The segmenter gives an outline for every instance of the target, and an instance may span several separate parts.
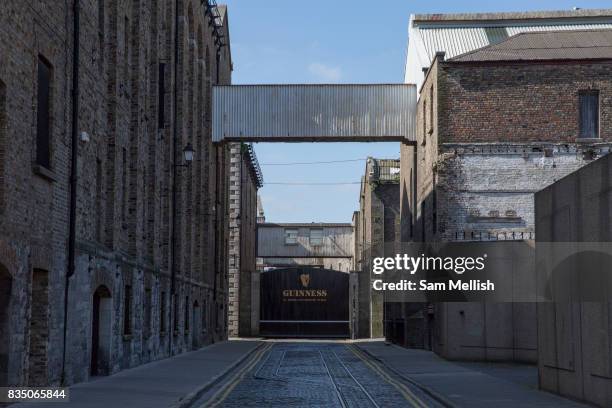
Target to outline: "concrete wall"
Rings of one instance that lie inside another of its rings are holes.
[[[426,326],[433,330],[431,349],[445,358],[453,360],[482,361],[514,361],[532,363],[537,361],[537,347],[538,335],[536,318],[536,304],[526,291],[536,288],[535,249],[534,241],[497,241],[477,243],[478,251],[487,255],[487,268],[494,269],[496,276],[503,277],[503,282],[498,279],[496,289],[504,292],[504,303],[484,299],[480,302],[438,302],[433,304],[433,313],[427,316]],[[467,253],[474,249],[475,243],[463,242],[450,244],[454,252]],[[505,282],[512,282],[508,286]]]
[[[104,373],[112,373],[225,338],[227,221],[227,150],[211,144],[210,88],[216,83],[231,83],[231,57],[228,46],[221,49],[217,65],[213,35],[200,2],[180,2],[178,32],[174,32],[174,1],[159,0],[148,2],[81,2],[81,35],[79,132],[88,132],[89,142],[79,141],[75,273],[69,281],[65,384],[86,380],[90,377],[94,292],[103,286],[109,293],[106,304],[112,320],[100,326],[109,340],[104,356]],[[7,276],[0,291],[11,294],[0,315],[1,336],[9,339],[0,349],[0,381],[10,385],[59,384],[62,376],[65,282],[67,259],[71,130],[72,8],[68,3],[6,1],[0,14],[0,52],[5,62],[0,67],[0,269]],[[51,67],[50,166],[36,165],[37,91],[39,55]],[[174,164],[183,164],[182,149],[190,142],[196,155],[190,166],[177,168],[177,183],[173,185]],[[176,266],[175,295],[172,300],[171,265]],[[165,64],[164,89],[159,88],[160,63]],[[174,72],[174,38],[178,38],[179,58]],[[174,219],[171,188],[177,189]],[[172,101],[176,89],[178,103],[175,116]],[[171,251],[173,235],[176,243],[174,258]],[[222,31],[228,31],[227,13]],[[173,143],[175,125],[178,139]]]
[[[609,323],[612,313],[610,308],[609,261],[602,265],[605,269],[604,281],[597,282],[603,289],[601,300],[585,302],[583,297],[571,290],[571,299],[564,299],[557,302],[538,303],[539,361],[539,382],[542,389],[589,402],[603,407],[612,405],[612,391],[609,385],[612,374],[612,356],[610,352],[612,341],[612,331]],[[535,195],[535,210],[537,241],[536,249],[539,275],[551,277],[555,267],[568,255],[560,256],[549,250],[551,242],[573,250],[578,248],[577,242],[598,243],[609,256],[612,226],[610,220],[612,177],[612,156],[608,155],[558,181]],[[575,282],[571,287],[576,288],[583,284],[590,269],[585,262],[574,262],[568,271]],[[558,244],[564,241],[571,244]]]

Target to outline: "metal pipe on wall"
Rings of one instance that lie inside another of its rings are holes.
[[[79,58],[80,36],[80,0],[74,0],[73,5],[73,52],[72,75],[71,110],[71,158],[70,181],[69,218],[69,227],[68,248],[67,271],[65,279],[64,296],[63,346],[61,383],[65,385],[67,328],[68,322],[68,305],[69,285],[70,277],[74,275],[75,267],[76,227],[76,204],[77,200],[78,162],[78,133],[79,123],[78,119],[79,105]]]

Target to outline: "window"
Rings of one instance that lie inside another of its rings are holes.
[[[129,335],[132,333],[131,320],[131,316],[132,294],[132,289],[130,285],[126,285],[124,293],[124,315],[123,324],[124,322],[123,333],[125,335]]]
[[[151,310],[152,296],[152,292],[150,288],[145,288],[145,291],[143,301],[143,305],[144,327],[144,331],[145,337],[149,337],[151,333]]]
[[[125,223],[127,212],[127,192],[128,188],[127,184],[128,182],[127,155],[127,149],[123,147],[122,154],[122,163],[123,169],[122,178],[122,219]]]
[[[190,328],[189,325],[189,297],[186,297],[184,308],[184,327],[185,333],[188,333]]]
[[[95,184],[96,188],[95,193],[95,201],[94,206],[96,213],[95,215],[96,219],[96,240],[101,244],[103,240],[102,233],[102,220],[103,216],[102,207],[102,162],[99,158],[96,161],[96,177]]]
[[[208,300],[206,299],[203,300],[203,305],[201,313],[202,313],[202,332],[205,333],[207,332],[207,312]]]
[[[285,244],[288,245],[293,245],[297,244],[298,233],[298,229],[285,229]]]
[[[179,298],[175,294],[174,299],[174,315],[173,313],[174,319],[173,329],[175,337],[178,333],[179,325]]]
[[[434,170],[433,178],[432,201],[432,231],[434,235],[437,233],[437,174]]]
[[[429,116],[428,129],[428,133],[431,134],[433,133],[433,114],[434,116],[433,107],[434,106],[433,99],[433,85],[431,85],[429,91]]]
[[[323,244],[323,229],[312,229],[310,230],[310,234],[309,241],[311,246],[319,246]]]
[[[159,330],[160,328],[160,334],[162,334],[165,332],[166,322],[166,293],[162,291],[160,295],[160,325]]]
[[[421,242],[425,242],[426,240],[426,201],[422,201],[421,204]]]
[[[123,46],[124,60],[124,75],[123,77],[127,80],[129,73],[129,41],[130,43],[129,32],[130,22],[127,16],[124,19],[124,42]]]
[[[159,63],[158,78],[158,129],[164,129],[165,125],[165,63]]]
[[[580,131],[579,138],[599,138],[599,91],[595,90],[581,92],[579,95],[580,113],[579,111]]]
[[[39,57],[38,64],[38,77],[37,100],[37,116],[36,161],[37,164],[50,169],[50,111],[51,85],[51,66],[41,57]]]
[[[104,55],[104,48],[105,42],[104,44],[105,34],[105,9],[104,0],[98,0],[98,36],[100,60],[100,67],[104,66],[103,65]]]
[[[427,132],[426,134],[427,128],[427,101],[425,100],[423,101],[422,110],[422,134],[423,134],[422,138],[421,145],[426,145],[426,140]]]

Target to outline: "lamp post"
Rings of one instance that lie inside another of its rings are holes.
[[[177,175],[177,168],[182,167],[189,167],[194,157],[194,151],[190,142],[183,148],[183,155],[184,163],[180,164],[174,163],[172,191],[172,221],[171,244],[171,295],[169,311],[171,315],[168,321],[170,326],[167,331],[169,335],[168,343],[169,347],[169,356],[172,356],[172,339],[174,335],[174,330],[176,310],[176,286],[175,282],[176,278],[177,259],[176,242],[176,197]]]

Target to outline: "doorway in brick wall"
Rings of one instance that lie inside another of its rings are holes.
[[[29,379],[28,384],[31,386],[44,386],[48,384],[48,351],[49,329],[49,302],[48,271],[41,269],[34,269],[32,276],[31,303],[30,332],[29,365]]]
[[[100,285],[93,294],[93,304],[91,353],[90,374],[92,376],[108,375],[110,371],[111,343],[112,305],[112,299],[110,290],[105,285]]]
[[[8,366],[10,350],[10,313],[9,309],[11,296],[12,280],[11,276],[6,268],[0,263],[0,387],[8,386]]]
[[[200,309],[199,304],[197,300],[193,303],[192,314],[192,323],[193,327],[192,344],[192,348],[195,349],[199,348],[200,342],[201,330],[201,326]]]

